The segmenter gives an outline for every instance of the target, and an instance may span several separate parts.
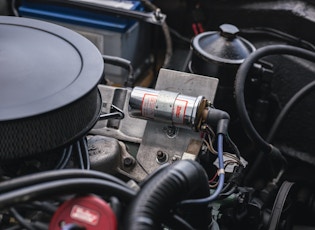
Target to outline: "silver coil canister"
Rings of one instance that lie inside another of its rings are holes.
[[[129,103],[130,107],[129,112],[131,116],[141,118],[150,119],[159,121],[177,126],[184,126],[196,129],[200,123],[201,115],[206,103],[203,96],[194,97],[180,94],[175,92],[165,91],[159,91],[151,89],[139,87],[135,87],[132,91]]]

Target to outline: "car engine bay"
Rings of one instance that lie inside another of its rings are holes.
[[[315,25],[315,2],[308,0],[277,1],[215,0],[142,0],[138,1],[120,0],[9,0],[0,2],[0,228],[6,230],[69,230],[207,229],[308,230],[315,229],[315,155],[314,151],[315,105],[315,33],[311,30]]]

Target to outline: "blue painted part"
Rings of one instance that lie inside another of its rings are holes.
[[[21,16],[32,17],[69,23],[76,25],[86,26],[96,28],[108,30],[118,32],[124,32],[128,30],[136,21],[132,20],[120,17],[111,16],[97,12],[89,10],[84,10],[76,9],[64,6],[58,6],[50,4],[31,3],[26,0],[24,0],[18,10]],[[130,1],[134,4],[131,10],[136,10],[141,11],[142,7],[139,1]]]

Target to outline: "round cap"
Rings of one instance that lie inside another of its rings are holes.
[[[63,203],[57,210],[50,221],[49,230],[57,230],[68,229],[64,226],[69,226],[69,230],[71,226],[81,227],[82,229],[97,230],[117,230],[117,220],[115,215],[109,204],[100,198],[93,195],[88,195],[83,197],[76,197],[69,200]]]
[[[198,35],[193,39],[192,46],[195,52],[196,52],[204,58],[208,60],[216,61],[221,63],[234,64],[241,64],[248,55],[254,51],[255,47],[248,41],[238,36],[239,30],[236,26],[229,24],[224,24],[220,26],[220,31],[216,32],[205,32]]]
[[[236,26],[229,24],[223,24],[219,27],[220,29],[220,31],[222,36],[227,38],[232,39],[236,38],[236,36],[239,32],[239,30]]]

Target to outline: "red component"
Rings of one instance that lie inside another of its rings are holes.
[[[87,230],[117,230],[117,222],[116,217],[109,205],[105,201],[98,197],[93,195],[89,195],[87,196],[74,198],[65,202],[59,207],[55,213],[52,218],[49,226],[49,230],[61,230],[63,225],[71,224],[75,224],[83,227]]]
[[[204,31],[204,29],[201,23],[197,23],[198,28],[199,32],[199,33],[203,33]]]
[[[200,23],[193,23],[192,26],[193,31],[195,35],[197,35],[204,32],[204,29],[202,24]]]
[[[195,23],[192,24],[192,30],[193,28],[194,35],[198,35],[199,34],[198,29]]]

